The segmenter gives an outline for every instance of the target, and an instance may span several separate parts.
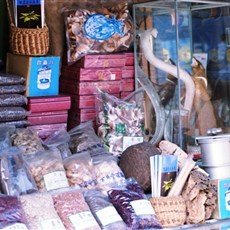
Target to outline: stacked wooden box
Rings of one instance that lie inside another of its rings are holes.
[[[54,132],[62,128],[63,128],[67,129],[68,113],[69,108],[70,110],[71,100],[71,99],[69,95],[59,95],[57,96],[32,97],[28,97],[28,102],[27,109],[30,113],[27,117],[28,122],[29,120],[30,128],[31,128],[35,130],[38,134],[40,138],[44,139]]]
[[[62,65],[61,72],[60,83],[60,92],[64,93],[68,93],[71,97],[72,102],[71,105],[71,109],[69,110],[68,123],[68,127],[69,129],[81,123],[89,120],[96,121],[96,107],[95,103],[96,101],[97,87],[119,98],[126,89],[121,89],[126,86],[121,87],[122,81],[127,80],[122,78],[122,70],[126,67],[127,57],[126,53],[107,54],[93,55],[87,55],[77,62],[72,65]]]
[[[135,87],[135,77],[134,60],[134,53],[132,52],[126,52],[128,53],[124,53],[125,57],[126,60],[125,65],[122,69],[121,89],[120,93],[120,97],[123,98],[127,96],[132,92],[134,91]]]

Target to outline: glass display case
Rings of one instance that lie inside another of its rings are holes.
[[[197,148],[195,137],[201,136],[230,133],[230,2],[226,1],[178,0],[162,0],[136,4],[133,5],[133,16],[135,27],[135,40],[134,44],[135,62],[136,88],[144,88],[146,95],[145,105],[146,117],[145,126],[147,138],[153,143],[156,143],[163,139],[171,141],[177,144],[186,151],[196,154]]]

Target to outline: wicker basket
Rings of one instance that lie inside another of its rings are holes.
[[[47,25],[42,28],[22,28],[16,27],[13,21],[9,4],[8,0],[6,1],[7,5],[8,13],[10,24],[9,45],[10,52],[14,54],[22,55],[39,56],[43,56],[47,54],[49,49],[49,31]]]
[[[184,224],[186,220],[186,206],[184,198],[181,196],[173,196],[169,197],[161,197],[151,198],[149,199],[155,211],[157,217],[163,227],[174,227],[184,225]]]

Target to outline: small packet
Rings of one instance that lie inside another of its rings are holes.
[[[96,176],[94,170],[93,161],[88,152],[81,152],[83,153],[78,153],[74,154],[71,156],[64,159],[63,162],[66,171],[66,175],[70,186],[79,186],[82,188],[90,189],[94,189],[96,186]]]
[[[36,184],[32,175],[23,159],[23,153],[19,148],[15,147],[10,147],[10,148],[2,150],[0,154],[1,179],[1,186],[5,194],[15,196],[26,194],[34,193],[38,191]]]
[[[24,106],[26,105],[28,101],[26,96],[25,95],[17,94],[2,94],[4,95],[0,95],[0,105],[1,107],[8,106]]]
[[[86,190],[88,191],[84,191],[84,197],[86,201],[89,206],[92,213],[102,229],[105,230],[115,229],[120,230],[126,230],[127,228],[126,224],[124,222],[113,205],[109,200],[107,195],[105,195],[100,192],[96,190]]]
[[[58,149],[54,148],[51,148],[53,149],[41,151],[34,154],[26,155],[24,155],[24,158],[28,165],[37,185],[39,191],[42,192],[49,191],[61,188],[69,187],[69,184],[66,176],[65,171],[62,160],[61,155]]]

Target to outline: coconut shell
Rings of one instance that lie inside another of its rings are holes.
[[[125,150],[124,151],[121,156],[119,161],[119,165],[121,169],[127,178],[131,177],[135,179],[140,185],[144,190],[145,192],[149,192],[151,188],[150,164],[150,157],[155,155],[159,155],[161,154],[158,148],[152,144],[148,142],[143,142],[129,147]]]

